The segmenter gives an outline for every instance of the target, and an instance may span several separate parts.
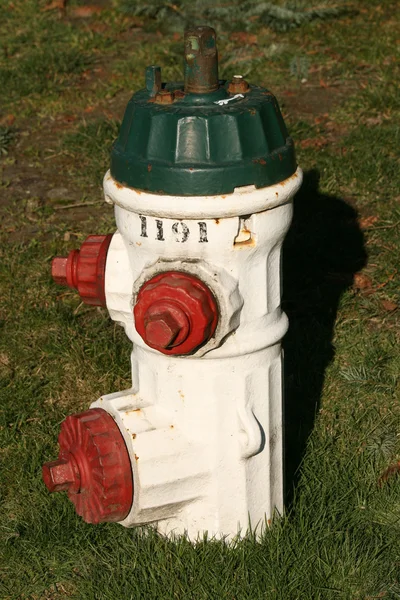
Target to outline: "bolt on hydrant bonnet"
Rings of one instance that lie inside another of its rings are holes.
[[[101,396],[83,413],[71,415],[61,425],[58,460],[44,464],[42,476],[49,491],[66,491],[79,514],[89,523],[116,521],[127,527],[149,524],[164,534],[184,534],[193,540],[205,535],[229,538],[253,528],[260,534],[274,514],[283,512],[282,387],[281,341],[289,324],[281,308],[281,247],[292,218],[292,199],[301,184],[302,174],[296,163],[293,143],[287,131],[275,97],[267,89],[248,83],[240,74],[228,81],[219,80],[215,30],[209,27],[193,27],[184,34],[184,82],[163,83],[159,66],[146,67],[145,88],[135,93],[127,105],[120,131],[111,153],[111,166],[104,178],[105,200],[114,205],[117,230],[114,234],[89,236],[78,250],[52,260],[52,274],[56,283],[76,289],[84,303],[106,307],[111,318],[123,326],[131,342],[132,388]]]

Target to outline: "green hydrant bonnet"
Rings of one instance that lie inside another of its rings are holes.
[[[146,87],[133,95],[127,106],[120,131],[111,153],[111,174],[116,181],[124,186],[159,194],[186,196],[230,194],[238,187],[250,185],[260,188],[278,183],[293,175],[297,167],[293,142],[289,136],[276,99],[267,89],[249,84],[238,75],[230,82],[218,80],[218,67],[214,29],[203,27],[185,32],[185,81],[181,83],[161,83],[161,69],[152,65],[146,69]]]

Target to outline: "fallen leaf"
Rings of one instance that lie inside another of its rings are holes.
[[[376,117],[372,117],[365,119],[364,124],[365,124],[369,126],[373,126],[382,124],[383,120],[383,117],[384,116],[380,115]]]
[[[384,287],[391,281],[394,279],[397,273],[397,270],[393,272],[383,283],[379,284],[376,288],[376,290],[380,289]]]
[[[8,356],[4,353],[0,353],[0,364],[3,365],[8,365],[10,364],[10,360]]]
[[[235,32],[230,35],[229,39],[236,42],[249,45],[256,44],[258,40],[257,35],[248,33],[249,32]]]
[[[390,57],[386,57],[383,61],[383,65],[387,66],[391,64],[392,62],[396,62],[396,57],[394,56],[388,56]]]
[[[320,124],[324,122],[328,117],[329,119],[329,114],[327,113],[325,113],[319,116],[316,116],[314,119],[314,123],[316,124]]]
[[[27,219],[31,222],[36,222],[38,218],[38,214],[37,213],[41,206],[41,202],[39,198],[31,197],[33,198],[28,198],[25,209],[25,215]]]
[[[64,11],[66,7],[67,1],[68,0],[52,0],[54,1],[47,5],[40,10],[45,11],[54,10],[56,9]]]
[[[93,22],[92,24],[88,25],[87,25],[91,31],[93,31],[97,33],[102,33],[109,29],[105,23]]]
[[[353,287],[356,289],[363,290],[372,289],[372,280],[366,275],[362,273],[356,273],[354,276],[353,283]]]
[[[13,125],[15,121],[15,115],[11,114],[7,114],[9,115],[6,115],[0,119],[0,125],[2,126],[6,126],[8,127]]]
[[[382,300],[381,303],[382,307],[389,312],[392,312],[398,309],[399,307],[397,304],[391,301],[387,300]]]
[[[379,478],[378,481],[378,485],[381,487],[383,483],[387,481],[391,476],[396,475],[400,472],[400,461],[398,461],[398,462],[388,467],[382,474]]]
[[[75,115],[64,115],[63,117],[63,121],[68,122],[73,122],[77,120],[77,116]]]
[[[369,228],[380,219],[376,216],[370,215],[372,216],[365,217],[360,219],[359,221],[359,225],[362,230],[364,230]]]
[[[336,62],[343,61],[344,59],[342,55],[329,49],[328,49],[324,52]]]
[[[180,7],[176,4],[169,3],[167,6],[171,9],[175,11],[176,12],[180,13]]]
[[[338,124],[334,121],[329,121],[325,123],[325,128],[330,131],[334,130],[338,128]]]
[[[86,6],[76,7],[69,12],[69,13],[72,17],[83,18],[87,18],[91,17],[96,14],[98,14],[104,10],[104,7],[97,6],[93,5],[88,5]]]
[[[301,141],[300,142],[300,146],[302,149],[311,148],[320,148],[324,147],[328,144],[328,140],[325,138],[307,138]]]

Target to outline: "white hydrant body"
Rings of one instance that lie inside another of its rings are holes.
[[[107,256],[105,287],[107,307],[111,317],[123,325],[132,345],[132,391],[102,397],[92,406],[105,409],[113,416],[124,436],[133,467],[134,494],[131,512],[121,523],[126,526],[155,522],[162,533],[188,534],[192,540],[205,534],[224,537],[246,532],[249,526],[259,532],[277,509],[280,514],[283,509],[282,382],[281,340],[288,327],[287,316],[281,311],[281,247],[292,218],[292,198],[302,182],[300,168],[292,177],[280,184],[262,189],[239,189],[225,197],[178,198],[141,193],[119,186],[108,173],[104,184],[106,199],[114,203],[118,231],[112,239]],[[220,329],[212,341],[189,357],[166,356],[146,345],[135,329],[133,316],[134,294],[145,280],[162,271],[176,267],[199,277],[208,284],[217,299],[221,312]]]
[[[104,184],[105,201],[114,205],[117,231],[113,236],[89,236],[79,251],[72,251],[67,258],[54,258],[52,269],[54,280],[76,288],[84,302],[106,306],[112,319],[121,324],[132,343],[132,389],[100,397],[88,411],[66,418],[59,437],[60,458],[43,466],[43,479],[50,491],[66,490],[78,512],[87,522],[116,521],[127,527],[151,523],[163,534],[186,535],[192,540],[205,536],[230,539],[251,529],[260,535],[275,513],[283,512],[282,339],[289,325],[281,306],[281,254],[283,241],[292,219],[292,199],[302,182],[302,170],[297,167],[292,144],[273,94],[236,76],[229,83],[218,80],[214,30],[201,26],[185,33],[185,84],[161,84],[160,68],[152,66],[146,70],[146,89],[136,93],[128,105]]]

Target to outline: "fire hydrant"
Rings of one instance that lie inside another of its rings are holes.
[[[102,396],[85,412],[67,417],[61,426],[59,459],[43,466],[43,479],[49,491],[66,490],[78,513],[89,523],[113,521],[128,527],[150,523],[164,534],[185,534],[193,541],[207,532],[209,536],[231,538],[250,529],[260,534],[275,512],[283,511],[282,388],[281,342],[289,323],[281,308],[281,246],[292,219],[292,199],[301,184],[302,174],[275,97],[267,89],[253,85],[237,74],[228,82],[219,80],[215,30],[208,27],[196,27],[185,32],[184,83],[162,83],[160,67],[151,66],[146,69],[146,88],[136,92],[129,101],[118,138],[111,153],[111,167],[104,177],[105,201],[114,205],[117,230],[113,235],[90,235],[79,250],[73,250],[67,258],[54,258],[51,271],[56,282],[76,288],[85,303],[106,306],[111,318],[123,326],[132,344],[132,389]]]

